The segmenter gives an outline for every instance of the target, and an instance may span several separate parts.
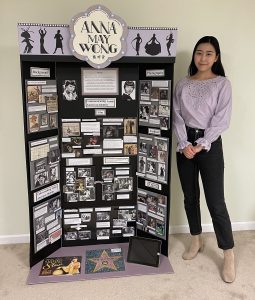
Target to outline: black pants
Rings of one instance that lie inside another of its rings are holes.
[[[212,220],[219,248],[225,250],[233,248],[234,244],[231,224],[224,197],[224,161],[221,136],[216,141],[212,143],[210,151],[203,150],[195,155],[194,159],[187,159],[184,154],[177,152],[177,166],[184,196],[184,205],[190,229],[190,232],[193,236],[202,233],[200,207],[200,193],[198,176],[200,172],[207,204]],[[188,141],[192,143],[200,137],[203,137],[204,131],[187,127]]]

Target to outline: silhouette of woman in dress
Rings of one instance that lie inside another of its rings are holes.
[[[55,34],[54,39],[56,39],[56,46],[54,51],[53,53],[54,55],[56,51],[59,47],[61,49],[62,53],[63,54],[64,54],[63,49],[63,45],[62,43],[63,37],[60,32],[60,30],[57,30],[57,33]]]
[[[141,38],[139,33],[137,33],[137,37],[132,40],[131,43],[131,45],[133,41],[136,41],[135,47],[134,48],[132,44],[132,47],[136,50],[137,54],[135,54],[139,56],[140,45],[142,42],[142,38]]]
[[[21,37],[25,38],[24,39],[22,42],[22,43],[25,42],[26,44],[26,46],[24,50],[24,53],[31,53],[31,51],[33,47],[31,43],[31,42],[35,42],[31,39],[29,38],[31,37],[29,31],[29,27],[27,30],[21,29],[24,31],[21,33]]]
[[[155,34],[153,34],[152,38],[146,43],[145,48],[145,52],[150,55],[156,55],[160,53],[161,51],[161,45],[159,41],[157,39]]]
[[[166,46],[167,46],[168,55],[171,56],[170,49],[172,43],[174,42],[173,35],[171,32],[166,38],[167,42]]]
[[[49,53],[45,50],[44,45],[44,38],[47,32],[45,28],[43,29],[45,30],[40,29],[39,31],[40,37],[40,50],[41,54],[46,54]]]

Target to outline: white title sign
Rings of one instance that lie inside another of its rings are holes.
[[[126,38],[128,30],[125,22],[120,17],[115,15],[105,7],[101,5],[91,6],[87,11],[78,14],[72,18],[70,26],[71,36],[70,43],[70,47],[73,53],[78,59],[87,61],[93,68],[103,68],[109,65],[113,61],[120,59],[126,53]]]

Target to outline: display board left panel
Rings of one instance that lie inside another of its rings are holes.
[[[29,205],[30,231],[30,266],[32,266],[46,257],[56,250],[61,246],[62,224],[62,214],[60,190],[60,155],[58,129],[58,103],[57,86],[55,74],[55,62],[26,62],[21,59],[23,109],[24,115],[24,129],[27,172],[28,197]]]

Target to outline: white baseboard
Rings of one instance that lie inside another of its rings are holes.
[[[30,235],[28,234],[24,234],[20,235],[0,235],[0,244],[10,244],[29,243],[30,241]],[[255,230],[255,222],[234,222],[236,223],[232,223],[232,227],[233,231]],[[170,226],[170,234],[187,233],[189,233],[189,229],[188,225],[173,225],[175,226]],[[203,224],[202,226],[203,232],[214,232],[214,230],[212,224]]]
[[[233,222],[232,225],[232,230],[235,231],[236,231],[255,230],[255,222]],[[189,226],[187,225],[177,225],[175,226],[170,226],[170,234],[187,233],[189,233]],[[202,224],[202,231],[205,232],[214,232],[214,229],[212,224]]]
[[[0,235],[0,244],[14,244],[25,243],[29,243],[30,241],[30,235],[28,234],[22,234],[20,235]]]

